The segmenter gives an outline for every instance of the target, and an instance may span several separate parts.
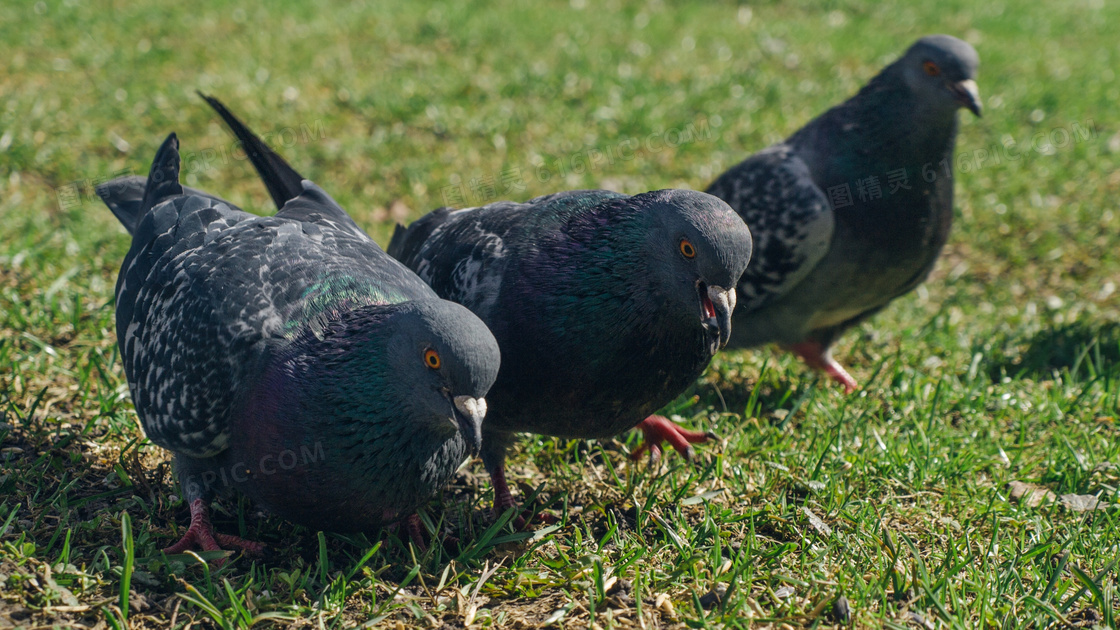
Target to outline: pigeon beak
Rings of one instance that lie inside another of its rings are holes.
[[[950,85],[949,88],[958,102],[969,110],[978,117],[982,117],[982,106],[977,83],[973,79],[969,79]]]
[[[713,285],[707,287],[701,297],[705,318],[702,323],[707,331],[715,337],[712,350],[713,354],[719,349],[725,347],[730,340],[731,332],[731,317],[736,305],[736,292],[734,287],[727,289]],[[704,289],[703,282],[699,288]]]
[[[453,401],[456,411],[456,419],[460,432],[471,448],[473,453],[477,454],[481,450],[482,439],[481,426],[488,407],[484,398],[474,398],[464,395],[455,397]]]

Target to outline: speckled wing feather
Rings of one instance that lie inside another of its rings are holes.
[[[443,298],[462,304],[477,314],[485,321],[499,294],[506,267],[505,237],[517,224],[520,213],[490,213],[487,207],[451,211],[444,209],[433,211],[407,228],[399,227],[388,249],[389,253],[411,268]],[[520,204],[500,204],[504,206],[516,206]],[[452,260],[452,265],[444,264]]]
[[[151,180],[144,198],[155,206],[143,203],[131,250],[124,260],[117,287],[117,329],[124,365],[137,410],[149,439],[167,449],[197,458],[220,453],[228,444],[228,422],[240,401],[232,395],[249,379],[254,378],[271,343],[280,343],[305,327],[314,329],[323,313],[352,304],[396,303],[417,298],[435,298],[434,293],[402,265],[391,259],[367,235],[337,219],[342,211],[324,191],[305,181],[303,194],[292,200],[285,216],[261,217],[236,210],[213,197],[185,194],[178,182],[178,146],[164,145],[152,169],[164,179],[154,188]]]
[[[388,253],[412,269],[442,297],[466,306],[486,322],[491,322],[490,311],[497,302],[511,255],[507,243],[511,231],[522,229],[534,234],[532,226],[542,221],[561,222],[578,206],[592,205],[606,199],[624,196],[610,191],[567,191],[535,198],[525,203],[500,202],[481,207],[456,210],[441,208],[426,215],[406,228],[399,226],[388,248]],[[527,239],[518,238],[518,243],[525,243]]]
[[[754,258],[739,282],[739,310],[751,311],[783,295],[801,282],[828,252],[834,228],[834,216],[825,195],[815,184],[805,163],[786,145],[776,145],[760,152],[723,174],[705,191],[725,200],[750,226],[754,240]]]

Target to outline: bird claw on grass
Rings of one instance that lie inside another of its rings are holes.
[[[263,554],[265,547],[263,543],[246,540],[236,536],[214,532],[208,513],[208,507],[202,499],[195,499],[190,503],[191,523],[187,530],[179,541],[163,550],[164,554],[171,555],[181,554],[192,548],[197,547],[204,551],[238,550],[247,555],[258,556]],[[224,564],[226,558],[216,561],[217,566]]]
[[[530,525],[536,524],[547,525],[555,524],[560,521],[558,518],[545,512],[534,513],[531,509],[522,509],[515,503],[505,508],[499,508],[496,504],[492,510],[496,519],[502,518],[510,508],[521,511],[509,521],[517,531],[523,531]]]
[[[500,519],[510,509],[521,509],[512,496],[505,478],[504,467],[498,467],[491,473],[492,485],[494,489],[495,497],[492,510],[495,518]],[[533,514],[531,510],[522,510],[510,521],[517,531],[524,530],[531,522],[539,522],[546,525],[554,524],[559,521],[552,515],[542,512]],[[528,520],[524,515],[529,514]]]
[[[846,394],[850,394],[859,389],[858,383],[831,355],[830,350],[814,340],[790,345],[788,349],[798,356],[811,368],[823,372],[834,381],[842,385]]]
[[[405,518],[383,526],[382,531],[391,532],[402,538],[401,529],[408,539],[421,553],[426,553],[428,549],[428,530],[424,525],[419,513],[414,513]],[[437,525],[438,533],[431,537],[442,544],[445,550],[449,550],[460,542],[459,538],[447,532]]]
[[[717,439],[717,435],[710,431],[692,431],[684,429],[664,416],[651,415],[636,426],[643,432],[645,440],[642,445],[631,454],[631,460],[638,460],[644,452],[649,451],[650,463],[655,464],[660,461],[662,450],[661,443],[666,441],[691,464],[696,452],[690,444],[697,443],[702,443],[710,439]]]
[[[427,551],[427,543],[424,536],[424,528],[418,513],[413,513],[406,518],[403,522],[405,530],[411,542],[422,552]]]

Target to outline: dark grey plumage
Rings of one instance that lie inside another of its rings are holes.
[[[638,424],[653,447],[664,439],[684,453],[705,435],[684,431],[666,419],[650,415],[680,394],[698,377],[731,334],[730,319],[735,300],[734,286],[750,258],[751,232],[727,205],[714,197],[694,191],[664,190],[631,196],[605,191],[569,191],[537,198],[525,203],[501,202],[478,208],[436,210],[395,234],[388,251],[418,273],[440,296],[464,304],[486,322],[500,343],[503,367],[488,398],[490,406],[483,432],[483,458],[495,485],[495,507],[500,511],[514,504],[503,475],[505,451],[515,433],[528,431],[571,438],[609,437]],[[216,99],[207,99],[247,149],[274,199],[282,202],[296,173],[266,146]]]
[[[131,235],[135,232],[137,224],[144,214],[141,210],[147,185],[148,178],[141,176],[124,176],[102,184],[98,187],[96,192]],[[206,198],[218,204],[222,204],[235,211],[240,211],[239,207],[221,198],[191,187],[182,186],[183,194]]]
[[[687,453],[687,440],[676,427],[653,414],[691,385],[730,336],[730,316],[735,300],[732,289],[750,258],[751,239],[747,227],[717,198],[693,191],[665,190],[630,196],[604,191],[569,191],[518,203],[505,202],[460,210],[440,209],[397,231],[387,250],[415,271],[442,296],[467,306],[489,325],[502,349],[503,367],[490,394],[490,413],[483,432],[483,459],[493,480],[498,511],[513,506],[504,477],[505,452],[515,433],[528,432],[571,438],[608,437],[639,425],[654,444],[666,439]]]
[[[920,39],[852,98],[824,113],[783,142],[759,152],[717,178],[706,191],[727,201],[750,225],[755,241],[754,260],[739,284],[740,302],[735,318],[732,346],[747,347],[776,342],[793,349],[813,367],[825,371],[851,391],[857,384],[831,356],[830,347],[843,331],[874,314],[895,298],[912,290],[928,276],[949,234],[952,218],[952,158],[958,126],[957,109],[964,107],[981,114],[975,79],[979,58],[971,45],[950,36],[936,35]]]
[[[467,454],[479,450],[485,395],[497,374],[500,352],[486,326],[465,308],[441,299],[410,271],[384,253],[328,195],[308,180],[274,217],[260,217],[237,210],[218,198],[180,186],[178,143],[173,133],[159,150],[142,193],[131,178],[108,183],[98,191],[133,235],[133,244],[122,266],[116,289],[118,343],[137,412],[150,440],[174,453],[176,470],[192,511],[192,526],[173,552],[197,543],[206,549],[228,546],[255,547],[232,537],[212,536],[205,508],[216,489],[235,487],[280,515],[316,529],[362,530],[404,518],[442,486]]]

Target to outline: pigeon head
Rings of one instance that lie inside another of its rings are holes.
[[[731,316],[736,304],[735,288],[751,257],[752,241],[748,227],[725,202],[709,194],[684,190],[662,190],[637,195],[633,200],[648,207],[645,248],[649,263],[649,277],[657,284],[663,308],[672,318],[703,327],[712,354],[727,344],[731,333]]]
[[[979,62],[978,54],[972,46],[962,40],[946,35],[932,35],[918,39],[895,65],[900,66],[907,85],[923,101],[952,113],[961,107],[967,108],[977,116],[981,115],[982,107],[975,79]]]
[[[403,307],[399,315],[397,332],[389,341],[389,355],[394,366],[393,371],[407,388],[415,417],[429,417],[435,427],[443,426],[443,430],[457,430],[475,454],[481,447],[481,425],[486,412],[485,395],[496,378],[500,363],[500,354],[497,342],[485,324],[465,307],[448,301],[435,299],[411,302]]]
[[[425,299],[390,305],[376,305],[352,310],[321,329],[315,336],[319,346],[313,354],[321,363],[307,367],[315,384],[312,405],[327,405],[352,422],[381,423],[388,417],[405,417],[422,432],[446,441],[458,433],[473,453],[481,449],[481,424],[486,412],[485,395],[497,377],[500,360],[498,344],[486,325],[465,307],[441,299]]]

